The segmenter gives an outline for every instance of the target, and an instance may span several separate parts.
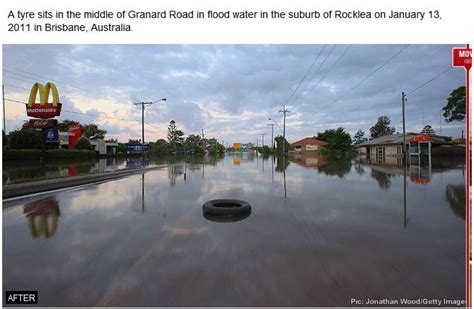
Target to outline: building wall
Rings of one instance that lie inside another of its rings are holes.
[[[318,145],[293,145],[295,152],[304,154],[307,153],[319,153],[324,146]]]

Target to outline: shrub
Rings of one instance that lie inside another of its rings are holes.
[[[27,129],[23,130],[15,130],[9,134],[9,139],[8,144],[10,149],[42,149],[42,137],[41,132],[33,129]]]
[[[74,147],[75,150],[92,150],[92,147],[90,143],[87,138],[83,137],[81,137],[76,143]]]

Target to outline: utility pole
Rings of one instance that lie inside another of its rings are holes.
[[[278,112],[282,112],[284,116],[283,129],[283,139],[284,137],[283,144],[283,154],[285,157],[285,153],[286,135],[285,136],[286,129],[286,114],[289,113],[290,113],[290,111],[286,109],[286,105],[283,105],[283,109]]]
[[[203,132],[201,132],[202,134],[202,138],[203,150],[203,154],[205,154],[205,145],[206,147],[204,137],[205,136],[204,133],[204,129],[200,130]]]
[[[162,98],[162,99],[152,102],[142,102],[134,103],[134,105],[141,105],[142,113],[142,167],[144,167],[144,145],[145,141],[144,134],[144,114],[145,106],[151,105],[158,102],[162,101],[166,101],[166,98]]]
[[[262,148],[264,145],[264,135],[267,135],[263,133],[264,134],[260,134],[262,137]]]
[[[274,145],[273,134],[273,130],[274,124],[272,123],[273,124],[268,124],[268,126],[271,126],[272,130],[271,136],[272,148],[272,153],[274,153]]]
[[[2,92],[3,108],[3,130],[5,133],[6,135],[6,131],[5,114],[5,99],[4,86],[2,83]]]
[[[440,110],[440,118],[439,116],[440,120],[439,122],[440,124],[439,131],[439,135],[443,134],[442,133],[442,110]]]
[[[402,121],[403,139],[403,145],[402,149],[403,149],[404,160],[407,160],[406,147],[406,140],[405,121],[405,107],[406,97],[404,92],[402,92]]]

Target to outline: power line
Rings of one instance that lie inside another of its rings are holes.
[[[304,86],[301,90],[296,96],[295,100],[293,101],[297,102],[300,97],[305,90],[308,85],[314,78],[334,50],[336,46],[336,44],[333,45],[333,46],[322,62],[320,63],[318,67],[313,73],[310,79],[307,80]],[[271,117],[269,118],[274,119],[278,113],[276,113]],[[324,50],[327,45],[325,45],[321,52]],[[285,109],[285,105],[287,104],[285,104],[281,106]],[[278,125],[278,128],[282,131],[279,127]],[[319,59],[319,54],[318,57]]]
[[[395,53],[383,63],[377,67],[377,68],[364,78],[357,83],[355,85],[345,92],[334,101],[331,103],[334,103],[338,101],[348,93],[350,92],[359,86],[364,82],[367,80],[376,73],[382,69],[389,63],[405,50],[407,48],[411,45],[407,44],[402,48]]]
[[[448,68],[439,73],[435,76],[429,80],[425,82],[417,87],[410,91],[406,94],[407,96],[411,94],[424,87],[430,83],[444,74],[452,69],[452,67],[448,67]]]
[[[29,75],[37,77],[42,78],[56,82],[57,84],[72,88],[88,93],[94,93],[94,92],[83,88],[68,84],[68,83],[55,79],[41,75],[33,73],[29,71],[20,68],[5,64],[2,65],[5,67],[10,67],[11,69],[8,69],[3,68],[3,70],[15,74],[22,76],[28,76],[25,73]],[[11,70],[12,69],[24,73],[19,73]],[[97,93],[94,95],[101,96],[103,95]],[[35,78],[29,77],[26,78],[34,79]]]
[[[323,79],[330,73],[339,62],[346,53],[351,47],[353,45],[349,45],[337,59],[329,69],[319,80],[308,92],[309,92],[313,91],[316,86],[320,84]],[[292,107],[294,108],[302,102],[301,100],[300,102],[299,102]]]
[[[320,70],[326,61],[330,56],[334,50],[336,46],[337,45],[333,45],[332,49],[329,52],[324,59],[320,64],[313,74],[311,78],[307,81],[305,85],[298,95],[294,101],[295,101],[295,104],[299,104],[299,103],[304,97],[304,92],[309,83],[313,80],[316,75]]]
[[[288,103],[293,96],[299,88],[317,61],[326,47],[328,45],[324,45],[323,47],[315,58],[313,62],[308,69],[301,80],[297,86],[293,91],[289,97],[284,105],[288,104]]]
[[[92,114],[74,111],[69,110],[65,109],[61,109],[62,112],[72,113],[75,114],[79,114],[93,117],[104,118],[110,119],[119,120],[130,122],[141,122],[141,120],[128,119],[115,117],[108,116],[104,116],[99,114]],[[5,102],[6,101],[27,105],[29,103],[11,99],[5,98]]]

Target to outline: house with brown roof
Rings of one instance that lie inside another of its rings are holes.
[[[295,153],[299,153],[303,154],[310,153],[319,153],[327,144],[327,142],[322,141],[315,138],[308,137],[293,143],[291,145],[293,148]]]

